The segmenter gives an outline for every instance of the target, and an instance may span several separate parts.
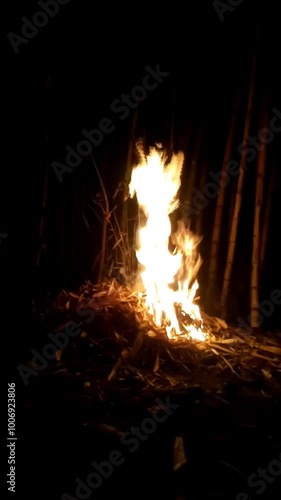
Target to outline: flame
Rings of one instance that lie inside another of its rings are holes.
[[[138,230],[136,255],[141,268],[141,277],[145,292],[145,303],[156,325],[165,326],[168,338],[175,338],[179,335],[185,335],[191,338],[202,341],[206,340],[206,335],[203,330],[199,306],[193,303],[198,287],[196,277],[201,263],[201,259],[196,250],[201,238],[191,233],[185,226],[183,221],[179,221],[177,230],[173,232],[169,215],[178,207],[179,203],[177,197],[181,182],[181,175],[184,158],[183,153],[174,154],[169,164],[165,152],[155,148],[151,148],[148,157],[142,156],[142,163],[133,168],[129,189],[130,197],[136,196],[140,209],[140,215],[144,219],[144,223],[140,224]]]

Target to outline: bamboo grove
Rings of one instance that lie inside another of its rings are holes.
[[[274,131],[270,130],[269,125],[272,112],[270,99],[259,92],[255,85],[258,61],[255,50],[252,59],[252,64],[249,70],[249,88],[243,89],[241,78],[234,98],[231,115],[219,177],[219,185],[215,200],[211,200],[215,206],[212,223],[213,227],[205,265],[205,306],[212,313],[224,318],[228,318],[228,305],[233,292],[231,283],[237,250],[237,236],[241,214],[241,207],[245,193],[245,180],[250,169],[256,180],[251,187],[253,192],[252,221],[247,230],[252,236],[252,255],[248,265],[250,271],[247,284],[251,327],[260,327],[259,317],[260,291],[263,278],[269,233],[272,202],[276,176],[276,167],[271,150],[274,150]],[[109,232],[114,234],[113,250],[119,252],[119,257],[113,257],[111,271],[116,267],[129,282],[136,271],[133,247],[136,215],[130,218],[126,201],[126,188],[135,156],[142,160],[148,147],[143,139],[138,141],[136,133],[139,109],[133,115],[124,179],[124,183],[120,183],[115,198],[121,190],[122,208],[118,217],[118,211],[111,216],[108,204],[103,208],[104,218],[101,259],[101,265],[99,273],[99,282],[102,278],[105,255],[106,228],[109,224]],[[204,234],[204,220],[207,209],[204,205],[200,208],[193,205],[194,193],[202,193],[207,182],[209,170],[208,158],[202,154],[204,138],[201,130],[193,141],[193,147],[189,139],[188,146],[191,150],[185,165],[186,177],[182,191],[180,211],[190,229],[198,235]],[[249,136],[257,137],[256,152],[252,158],[249,152]],[[174,115],[172,112],[170,142],[167,149],[172,151],[174,143]],[[238,140],[240,145],[238,161],[233,161]],[[247,99],[241,102],[242,89],[246,92]],[[221,248],[224,241],[224,256]],[[234,162],[236,167],[234,176],[233,166]],[[176,97],[173,92],[173,104]]]
[[[203,257],[203,265],[200,278],[200,289],[201,305],[210,314],[228,319],[234,295],[239,294],[239,289],[233,289],[233,280],[240,272],[247,303],[245,309],[250,315],[251,328],[260,327],[259,306],[262,299],[261,292],[266,272],[266,264],[269,258],[269,243],[274,194],[278,174],[276,156],[276,150],[280,134],[280,123],[281,114],[267,89],[259,84],[259,36],[249,57],[248,76],[240,72],[229,110],[222,147],[221,156],[211,160],[206,143],[210,142],[209,130],[187,113],[184,128],[177,127],[177,88],[172,86],[168,105],[170,116],[169,125],[164,146],[171,156],[176,149],[183,149],[184,157],[183,177],[180,192],[180,205],[173,217],[182,218],[188,228],[202,238],[199,249]],[[132,113],[128,130],[125,152],[118,172],[119,183],[109,195],[108,187],[112,187],[106,153],[100,164],[91,156],[88,167],[98,182],[98,194],[91,196],[92,219],[82,212],[83,223],[89,234],[95,234],[95,250],[89,278],[101,283],[104,278],[115,276],[122,283],[133,282],[137,276],[137,263],[134,249],[139,213],[129,200],[128,189],[133,165],[144,158],[152,144],[147,132],[144,107],[140,104]],[[41,201],[42,215],[39,222],[40,245],[36,257],[36,267],[40,269],[46,248],[46,210],[49,187],[48,165],[46,165]],[[238,248],[239,232],[242,222],[252,249],[244,259],[247,270],[239,269],[239,254],[243,253],[243,246]],[[76,211],[77,228],[80,201],[77,193],[72,211]],[[85,199],[89,199],[89,191],[83,179],[80,190]],[[206,196],[206,186],[210,185],[210,177],[216,190]],[[250,214],[245,227],[243,207],[245,203]],[[48,135],[46,131],[45,137],[47,149]]]

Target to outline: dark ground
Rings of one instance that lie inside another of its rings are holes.
[[[208,500],[255,499],[264,486],[263,499],[278,500],[280,491],[280,465],[275,465],[267,483],[261,483],[258,476],[260,468],[269,470],[274,459],[280,462],[281,440],[280,420],[281,416],[280,379],[280,352],[272,355],[262,349],[253,349],[260,357],[251,357],[251,350],[230,358],[223,352],[229,364],[212,350],[203,351],[190,344],[179,345],[167,342],[162,338],[138,337],[133,313],[128,317],[117,308],[100,308],[89,324],[84,319],[80,324],[84,333],[72,339],[57,360],[51,360],[44,369],[17,378],[20,395],[18,406],[24,411],[17,430],[20,447],[19,454],[32,469],[32,482],[27,486],[30,498],[70,499],[61,495],[66,492],[75,498],[76,477],[84,481],[95,470],[91,464],[107,461],[113,451],[120,451],[123,464],[112,468],[112,472],[92,494],[89,489],[84,498],[110,498],[115,495],[125,498],[154,498]],[[79,321],[73,303],[69,309],[51,309],[47,315],[36,320],[37,341],[35,345],[38,353],[44,352],[47,331],[64,331],[65,321]],[[172,405],[167,418],[153,427],[145,422],[156,414],[163,416],[165,404]],[[109,377],[122,351],[124,358],[113,376]],[[185,461],[175,443],[179,437],[184,447]],[[140,427],[142,431],[139,439],[133,436],[133,427]],[[235,330],[224,333],[224,338],[235,338]],[[261,332],[256,338],[259,343],[266,343]],[[221,343],[215,350],[226,349],[229,345]],[[31,369],[30,357],[23,362]],[[136,353],[128,358],[124,352]],[[22,390],[24,377],[28,385]],[[245,491],[245,497],[238,495]],[[62,300],[67,303],[69,296]]]
[[[84,391],[79,377],[62,375],[50,377],[46,375],[26,391],[24,400],[25,416],[18,428],[19,455],[25,455],[20,465],[31,472],[30,480],[20,484],[21,473],[18,482],[23,491],[27,491],[30,499],[60,499],[64,491],[75,497],[75,478],[79,477],[85,481],[89,473],[94,471],[91,464],[95,460],[98,464],[107,459],[113,450],[121,451],[125,461],[89,498],[110,498],[114,495],[126,498],[159,498],[175,499],[180,492],[183,498],[196,500],[221,499],[225,500],[236,499],[241,491],[247,492],[252,499],[259,498],[257,485],[251,488],[247,482],[250,475],[256,473],[260,467],[267,469],[273,459],[280,460],[280,427],[281,403],[279,398],[265,400],[254,390],[245,389],[241,394],[233,396],[221,394],[227,401],[221,401],[206,395],[198,389],[184,390],[182,394],[171,394],[170,401],[179,407],[165,423],[159,424],[156,432],[141,443],[138,450],[131,454],[131,448],[120,443],[120,435],[115,435],[116,429],[120,432],[130,431],[132,425],[140,425],[144,418],[151,416],[149,409],[158,395],[165,402],[168,393],[153,394],[148,398],[136,394],[129,379],[125,384],[116,384],[105,393],[103,401],[96,401],[89,391]],[[188,462],[177,471],[173,473],[173,449],[176,436],[182,436]],[[266,489],[261,498],[277,500],[280,494],[280,475]]]

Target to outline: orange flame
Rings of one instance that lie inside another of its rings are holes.
[[[129,190],[131,198],[136,195],[139,206],[145,218],[145,223],[139,227],[136,254],[138,261],[142,267],[141,275],[146,297],[146,305],[156,325],[161,326],[165,325],[168,338],[172,338],[184,334],[194,339],[203,341],[207,338],[202,327],[202,320],[198,305],[194,304],[194,300],[198,286],[196,276],[201,264],[201,259],[196,250],[201,238],[191,233],[185,226],[183,221],[179,221],[177,231],[172,233],[171,223],[169,215],[178,207],[179,203],[177,197],[181,182],[180,181],[184,158],[183,153],[174,154],[168,165],[166,153],[155,148],[150,148],[150,153],[147,158],[143,157],[142,163],[133,168]],[[184,318],[189,318],[189,325],[185,324]],[[173,251],[169,250],[173,245]]]

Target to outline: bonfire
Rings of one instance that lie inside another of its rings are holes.
[[[66,314],[65,320],[74,319],[81,323],[81,315],[89,310],[94,311],[94,321],[84,323],[83,339],[92,347],[91,367],[94,363],[95,377],[109,381],[115,378],[127,379],[130,371],[134,379],[147,388],[187,387],[196,380],[212,387],[218,372],[227,372],[227,379],[237,378],[247,383],[259,377],[267,382],[279,384],[281,349],[276,338],[253,335],[243,329],[229,326],[223,319],[208,316],[199,306],[197,274],[202,263],[198,248],[201,237],[191,232],[182,220],[177,221],[177,226],[172,228],[171,215],[179,205],[178,195],[184,158],[182,153],[174,154],[169,162],[164,150],[158,146],[150,149],[147,157],[140,149],[139,162],[133,169],[127,197],[136,198],[138,206],[138,224],[135,240],[135,253],[138,264],[138,272],[134,282],[122,283],[113,277],[104,279],[99,284],[85,283],[78,292],[62,291],[56,302],[55,307]],[[207,365],[212,371],[212,377],[206,377],[201,367]],[[108,351],[103,350],[105,341]],[[102,358],[102,368],[98,362]],[[107,223],[111,219],[107,214]]]
[[[197,252],[197,247],[201,239],[193,234],[185,227],[183,221],[179,221],[177,230],[172,232],[169,215],[179,206],[178,194],[184,158],[182,153],[173,156],[168,165],[165,153],[152,147],[147,158],[143,157],[143,162],[134,168],[129,188],[131,196],[136,195],[139,206],[145,221],[138,229],[136,256],[142,269],[141,276],[144,289],[143,295],[149,312],[158,326],[165,326],[168,338],[172,339],[179,335],[185,334],[185,336],[204,341],[206,337],[198,305],[193,302],[198,288],[196,276],[201,264],[201,259]]]

